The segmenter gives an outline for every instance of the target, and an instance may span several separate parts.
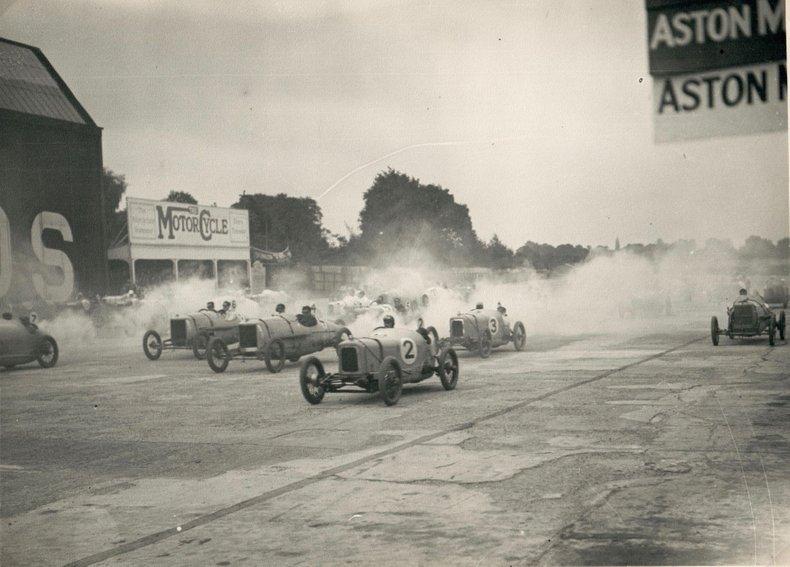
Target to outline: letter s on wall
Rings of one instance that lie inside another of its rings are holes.
[[[31,245],[36,256],[44,265],[60,268],[63,273],[63,281],[54,285],[47,284],[41,274],[33,274],[32,277],[34,286],[39,296],[45,299],[56,302],[65,302],[71,295],[74,288],[74,272],[72,264],[68,256],[63,251],[45,247],[42,240],[43,230],[50,229],[60,232],[65,242],[73,242],[73,236],[67,219],[58,213],[43,211],[34,218],[31,229]]]

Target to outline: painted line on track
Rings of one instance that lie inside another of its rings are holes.
[[[301,480],[255,496],[196,518],[179,526],[153,533],[133,541],[85,557],[67,564],[66,567],[84,567],[149,546],[220,519],[237,512],[311,485],[371,461],[394,454],[451,433],[464,430],[522,408],[528,405],[568,391],[606,378],[612,375],[656,359],[700,341],[704,338],[697,338],[671,348],[591,377],[512,404],[501,409],[437,432],[425,435],[382,451],[365,456],[349,463],[337,466]]]

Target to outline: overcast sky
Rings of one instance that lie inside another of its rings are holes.
[[[40,47],[95,120],[103,129],[104,165],[127,177],[130,196],[162,198],[171,190],[189,191],[202,203],[232,204],[241,192],[285,193],[317,197],[337,183],[319,202],[327,228],[345,233],[344,223],[355,227],[364,192],[377,172],[390,167],[451,190],[457,200],[468,205],[476,230],[486,240],[496,233],[514,248],[529,240],[553,243],[612,244],[618,234],[622,242],[729,237],[738,242],[753,232],[775,240],[788,234],[788,141],[786,132],[660,145],[653,144],[651,79],[648,74],[644,2],[632,0],[459,1],[245,2],[158,2],[143,0],[17,0],[2,15],[1,35]]]

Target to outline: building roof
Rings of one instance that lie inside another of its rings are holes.
[[[93,121],[39,49],[31,46],[0,38],[0,109],[22,114],[78,124],[96,126]]]

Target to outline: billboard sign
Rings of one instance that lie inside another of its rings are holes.
[[[785,0],[647,0],[647,36],[650,70],[653,80],[653,111],[656,142],[662,142],[787,130],[787,93]]]
[[[155,201],[133,198],[127,198],[127,213],[130,244],[174,246],[180,245],[187,246],[249,248],[249,214],[247,210],[205,206],[163,201]]]

